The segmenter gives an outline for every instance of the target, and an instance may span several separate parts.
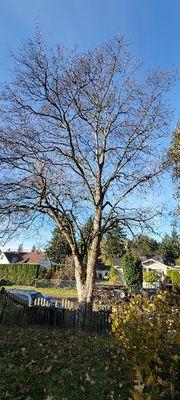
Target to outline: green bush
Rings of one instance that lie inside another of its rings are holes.
[[[180,271],[170,270],[168,270],[167,275],[169,278],[170,276],[173,285],[179,287],[180,285]]]
[[[29,285],[30,284],[34,284],[36,278],[40,277],[43,272],[43,270],[40,266],[33,264],[0,264],[0,278],[4,279],[16,284],[25,284]]]
[[[143,275],[143,281],[147,283],[151,283],[152,284],[159,281],[160,278],[157,272],[155,271],[147,271],[149,272],[145,272]]]
[[[141,261],[135,256],[131,253],[127,253],[129,254],[124,255],[122,260],[123,272],[126,284],[132,293],[139,293],[142,288],[143,278]]]
[[[120,281],[120,277],[118,271],[115,267],[112,266],[110,269],[109,276],[109,281],[113,283],[119,283]]]

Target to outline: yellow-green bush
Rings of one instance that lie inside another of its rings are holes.
[[[111,266],[109,274],[109,281],[112,283],[120,283],[121,279],[120,280],[120,276],[118,271],[115,267]]]
[[[180,287],[180,271],[170,270],[168,270],[167,274],[169,278],[170,276],[173,285],[179,287]]]
[[[147,283],[151,283],[152,284],[159,281],[160,279],[160,278],[157,272],[155,271],[147,271],[149,272],[145,272],[143,275],[143,281]]]
[[[124,353],[125,360],[131,367],[129,370],[129,378],[131,381],[130,398],[137,400],[146,399],[151,400],[166,399],[173,399],[178,398],[177,389],[177,384],[178,380],[177,376],[178,370],[177,365],[178,357],[177,353],[178,345],[178,333],[179,329],[178,308],[175,299],[165,292],[165,293],[157,295],[153,301],[140,295],[135,296],[127,303],[114,307],[112,314],[112,330],[118,340],[120,348]]]

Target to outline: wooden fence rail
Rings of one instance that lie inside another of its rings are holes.
[[[65,299],[61,306],[52,307],[48,307],[47,304],[39,304],[29,307],[25,302],[18,299],[13,295],[5,290],[0,290],[0,324],[9,324],[13,325],[16,324],[24,326],[33,325],[37,325],[68,329],[70,329],[76,332],[85,331],[100,334],[107,334],[111,328],[110,316],[111,310],[103,309],[96,311],[92,310],[88,315],[88,321],[87,319],[86,310],[79,308],[75,308],[73,302],[70,302]]]

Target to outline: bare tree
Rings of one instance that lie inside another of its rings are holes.
[[[151,183],[162,171],[158,144],[168,131],[169,115],[168,107],[163,98],[174,80],[173,73],[159,70],[148,72],[141,81],[137,78],[140,65],[135,59],[129,46],[123,37],[118,37],[99,48],[83,53],[77,51],[69,52],[59,46],[54,50],[49,50],[38,34],[33,40],[29,40],[14,58],[15,79],[9,84],[4,84],[1,91],[0,125],[0,210],[2,234],[11,234],[24,227],[30,226],[40,214],[47,216],[55,221],[70,245],[75,265],[75,273],[79,302],[91,303],[100,244],[103,234],[114,227],[118,223],[131,229],[139,224],[148,224],[153,213],[146,210],[127,207],[127,198]],[[83,241],[83,222],[89,215],[93,220],[93,227],[91,249],[88,254],[86,273],[84,271],[78,240]]]

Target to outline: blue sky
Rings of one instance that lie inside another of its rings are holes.
[[[148,69],[154,67],[170,68],[175,67],[178,72],[178,77],[176,85],[171,91],[169,96],[170,102],[174,110],[174,114],[171,125],[172,130],[175,128],[177,120],[180,119],[180,27],[179,19],[180,15],[180,0],[174,0],[56,0],[0,0],[0,36],[1,40],[0,51],[0,80],[10,80],[11,74],[7,67],[10,67],[9,53],[9,49],[14,50],[21,46],[23,40],[33,35],[38,22],[40,30],[50,45],[62,43],[67,47],[73,47],[76,45],[82,49],[86,49],[94,47],[111,38],[118,33],[124,33],[133,46],[136,56],[144,60],[145,66]],[[162,193],[162,201],[169,204],[173,202],[173,188],[169,180],[164,185]],[[24,240],[24,248],[31,246],[35,242],[40,245],[37,238],[33,237]],[[161,226],[160,230],[162,233],[171,229],[169,223],[161,221]],[[16,244],[20,242],[21,238],[11,243],[5,247],[16,247]],[[47,240],[48,235],[42,239],[41,244]]]

